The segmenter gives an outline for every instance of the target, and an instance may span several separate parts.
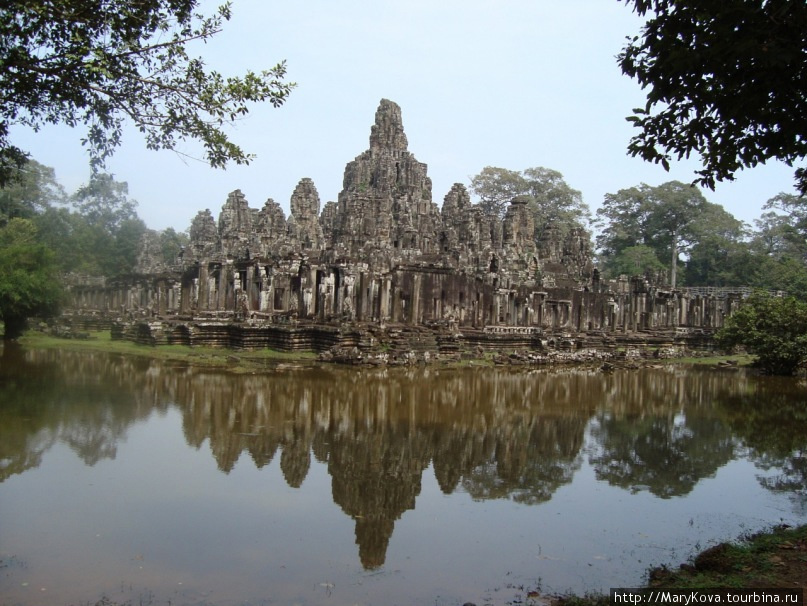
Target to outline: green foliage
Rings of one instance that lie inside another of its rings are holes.
[[[111,176],[101,173],[95,173],[87,184],[80,187],[69,199],[76,211],[63,207],[47,206],[32,218],[38,229],[40,241],[55,252],[57,265],[62,273],[74,272],[111,277],[131,273],[134,268],[140,239],[146,228],[136,212],[137,202],[128,197],[128,185],[124,182],[116,182]]]
[[[53,252],[37,240],[37,230],[33,222],[27,219],[13,218],[4,226],[0,228],[0,315],[5,325],[4,339],[17,339],[24,329],[27,319],[32,316],[47,316],[57,312],[61,296],[61,287],[56,273]]]
[[[686,285],[691,286],[731,286],[752,285],[749,281],[749,268],[754,266],[753,255],[746,241],[747,232],[745,224],[738,220],[719,205],[706,202],[691,228],[692,236],[692,244],[688,252],[688,259],[686,263]]]
[[[128,198],[128,184],[124,182],[117,182],[110,174],[96,173],[91,175],[89,182],[81,186],[71,197],[72,204],[89,225],[96,227],[111,233],[117,232],[125,221],[137,218],[136,208],[139,203]]]
[[[602,207],[598,209],[596,222],[601,228],[601,233],[596,239],[606,273],[614,275],[615,269],[614,264],[625,249],[641,246],[654,250],[658,263],[671,264],[671,280],[674,286],[680,252],[686,252],[696,241],[696,224],[707,210],[709,205],[698,188],[675,181],[652,187],[644,184],[612,194],[606,194]]]
[[[128,186],[126,182],[117,182],[109,174],[97,173],[92,175],[90,181],[78,189],[71,199],[79,217],[73,217],[72,245],[81,252],[81,266],[83,272],[110,277],[132,273],[136,262],[138,244],[146,226],[136,213],[137,202],[128,197]]]
[[[758,288],[783,291],[792,296],[803,299],[807,296],[807,268],[803,262],[787,256],[775,257],[759,257],[753,256],[752,265],[748,267],[748,284]]]
[[[0,188],[0,226],[5,225],[11,218],[31,218],[53,205],[64,203],[65,199],[65,193],[61,185],[56,181],[55,172],[52,168],[44,166],[33,160],[28,160],[19,168],[17,178]]]
[[[523,196],[527,198],[534,217],[537,240],[549,224],[558,227],[563,234],[573,227],[585,227],[589,220],[590,210],[583,201],[582,194],[568,185],[560,172],[542,167],[529,168],[522,171],[516,171],[495,167],[486,167],[471,180],[471,191],[480,198],[479,205],[487,215],[503,218],[510,203],[514,198]]]
[[[520,172],[501,168],[487,166],[477,175],[472,177],[470,190],[480,198],[479,204],[485,214],[500,218],[504,217],[507,207],[513,198],[526,193],[526,181]]]
[[[528,185],[528,194],[531,199],[530,205],[533,211],[536,230],[536,237],[540,237],[547,226],[552,225],[560,229],[562,233],[567,233],[572,227],[585,228],[590,220],[590,210],[583,200],[581,192],[570,187],[566,182],[560,172],[542,167],[524,169],[523,175]]]
[[[143,133],[148,149],[175,149],[178,142],[191,138],[203,143],[206,160],[214,167],[224,167],[228,161],[246,164],[252,158],[228,138],[223,128],[247,114],[251,103],[269,101],[275,108],[285,101],[295,84],[283,82],[286,72],[285,62],[259,73],[248,71],[243,77],[227,77],[205,68],[203,59],[189,55],[190,46],[209,41],[232,15],[227,2],[210,17],[197,12],[199,0],[156,0],[135,3],[123,0],[6,0],[0,9],[0,154],[0,185],[17,176],[16,168],[23,166],[27,154],[10,141],[10,127],[16,124],[38,129],[45,124],[87,125],[86,136],[81,140],[89,151],[94,169],[100,168],[121,142],[123,123],[129,120]]]
[[[770,218],[775,217],[777,234],[779,241],[780,252],[807,262],[807,205],[802,197],[784,193],[780,193],[765,204],[765,209],[769,210],[766,216]]]
[[[665,266],[659,260],[655,252],[651,247],[644,245],[637,245],[628,247],[620,251],[610,258],[608,264],[608,271],[610,275],[615,276],[621,275],[634,276],[640,276],[655,275],[665,270]]]
[[[791,375],[807,362],[807,304],[799,301],[793,297],[775,297],[758,291],[746,300],[740,309],[728,318],[724,327],[715,336],[720,347],[730,348],[740,345],[756,356],[758,365],[768,374],[781,375]]]
[[[168,228],[159,233],[159,238],[162,260],[166,265],[171,265],[175,263],[178,256],[184,247],[189,244],[189,235],[185,232],[177,232],[172,228]]]
[[[759,231],[750,242],[748,227],[725,210],[722,206],[708,202],[696,187],[671,181],[655,188],[645,184],[606,195],[603,205],[597,212],[597,225],[602,229],[597,241],[604,272],[611,277],[624,273],[629,275],[655,273],[663,265],[672,268],[673,258],[676,266],[682,262],[681,254],[686,255],[684,278],[677,281],[690,286],[754,286],[763,288],[787,290],[793,294],[806,291],[800,285],[803,266],[785,233],[786,218],[769,212],[764,224],[758,223]],[[807,271],[803,272],[807,286]],[[799,223],[795,217],[791,223]]]
[[[24,328],[26,319],[32,316],[45,316],[56,312],[61,295],[59,274],[74,272],[111,277],[134,273],[139,245],[146,228],[136,212],[137,202],[128,197],[128,185],[102,173],[94,173],[89,181],[69,198],[76,211],[58,205],[67,201],[62,188],[55,180],[53,170],[31,160],[25,164],[22,178],[0,189],[0,318],[5,323],[5,338],[17,338]],[[187,236],[169,229],[160,234],[160,247],[172,264],[182,246],[187,243]]]
[[[639,36],[633,37],[618,56],[618,62],[623,72],[647,90],[647,104],[628,118],[640,131],[629,143],[628,153],[668,167],[673,155],[680,159],[695,153],[701,156],[704,168],[697,172],[697,183],[713,189],[716,181],[731,180],[737,170],[778,159],[790,164],[807,156],[807,76],[807,5],[801,0],[746,2],[715,0],[627,0],[641,16],[651,13]],[[800,167],[796,172],[797,189],[807,194],[807,171]]]
[[[807,210],[798,197],[785,194],[780,194],[767,202],[765,206],[767,210],[756,223],[756,229],[749,244],[753,260],[746,268],[749,278],[749,283],[760,288],[783,290],[794,296],[803,298],[807,297]]]
[[[66,273],[72,271],[84,273],[89,273],[85,266],[93,257],[87,249],[82,244],[81,234],[89,228],[81,216],[67,208],[57,208],[49,207],[33,219],[38,229],[39,240],[55,253],[56,262],[61,272]]]
[[[109,253],[101,264],[101,273],[106,276],[117,276],[134,273],[140,241],[143,234],[147,229],[145,224],[140,218],[133,218],[123,221],[118,229],[108,241]]]

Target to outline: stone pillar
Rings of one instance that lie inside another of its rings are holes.
[[[268,313],[272,311],[272,304],[271,279],[266,274],[262,272],[260,293],[259,294],[259,310],[264,313]]]
[[[186,280],[182,282],[181,289],[179,296],[179,312],[182,314],[187,314],[191,309],[194,291],[195,280]]]
[[[255,269],[254,265],[248,265],[246,269],[245,284],[242,284],[242,288],[245,290],[246,294],[248,309],[250,311],[254,311],[258,306],[258,292],[255,277]]]
[[[381,319],[381,278],[375,277],[370,281],[370,290],[369,313],[368,319],[374,322],[379,322]]]
[[[422,281],[420,273],[415,273],[413,276],[413,284],[411,304],[411,308],[409,311],[409,323],[414,325],[419,323],[421,300],[421,285]]]
[[[203,261],[199,266],[198,282],[196,288],[198,291],[196,306],[198,311],[206,311],[209,307],[209,265]]]
[[[390,319],[392,307],[392,285],[391,276],[383,276],[381,286],[380,302],[379,321],[389,321]]]
[[[359,272],[354,290],[355,302],[355,310],[354,312],[356,321],[362,321],[369,315],[369,311],[367,308],[369,297],[368,289],[369,289],[367,276],[365,272]]]
[[[165,316],[168,308],[168,290],[166,281],[161,281],[156,284],[157,309],[156,310],[159,316]]]
[[[307,318],[316,318],[318,300],[317,277],[317,271],[316,267],[309,267],[306,286],[308,301],[305,312]]]
[[[229,265],[222,265],[219,273],[217,289],[217,294],[215,308],[217,311],[226,309],[226,298],[228,287],[228,283]]]
[[[532,305],[533,309],[531,321],[531,324],[535,326],[541,326],[542,321],[543,307],[543,302],[544,296],[540,293],[532,293]]]

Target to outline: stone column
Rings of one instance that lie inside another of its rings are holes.
[[[384,276],[382,279],[380,300],[379,321],[388,321],[390,320],[392,305],[392,285],[390,276]]]
[[[209,268],[207,263],[202,262],[199,266],[198,282],[196,286],[198,290],[197,309],[199,311],[206,311],[209,307]]]
[[[215,308],[217,311],[226,309],[226,297],[228,288],[229,266],[227,265],[222,265],[219,274],[216,302]]]
[[[253,311],[257,308],[258,293],[255,281],[255,269],[254,265],[248,265],[246,271],[245,284],[242,284],[242,288],[244,288],[247,296],[248,311]]]
[[[168,308],[168,293],[167,282],[161,281],[156,284],[157,312],[159,316],[165,316]]]
[[[421,276],[418,272],[413,275],[413,285],[410,314],[410,321],[409,323],[414,325],[419,323],[420,308],[421,302]]]

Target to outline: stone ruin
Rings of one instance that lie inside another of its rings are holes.
[[[216,222],[210,210],[200,211],[190,224],[190,243],[171,267],[160,262],[154,234],[147,234],[141,246],[136,275],[103,286],[72,287],[74,314],[116,318],[114,335],[143,342],[201,344],[248,348],[268,347],[352,353],[352,359],[445,356],[492,349],[540,352],[613,350],[620,341],[668,344],[716,329],[737,304],[740,297],[701,296],[655,286],[642,277],[605,283],[593,266],[589,233],[582,229],[556,225],[536,226],[526,198],[514,197],[502,219],[488,215],[472,203],[467,189],[457,182],[445,196],[441,207],[434,203],[427,166],[410,153],[398,104],[382,99],[376,113],[367,150],[346,165],[339,199],[322,204],[313,181],[304,177],[291,195],[289,218],[271,198],[259,209],[252,209],[239,189],[229,194]]]

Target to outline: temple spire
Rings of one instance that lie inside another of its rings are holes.
[[[404,132],[400,107],[395,103],[386,99],[382,99],[375,115],[375,123],[372,127],[370,138],[370,151],[375,152],[382,150],[395,151],[407,151],[408,142]]]

